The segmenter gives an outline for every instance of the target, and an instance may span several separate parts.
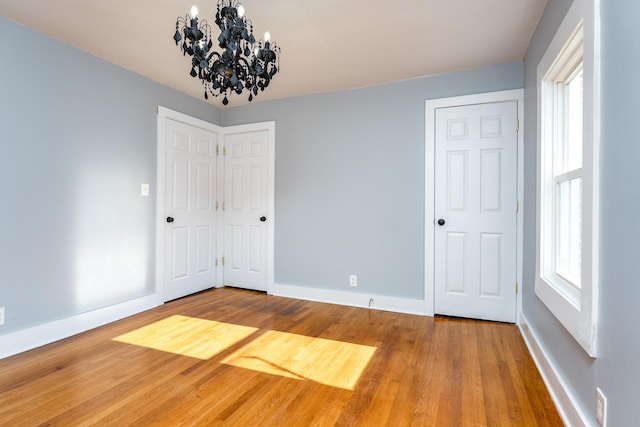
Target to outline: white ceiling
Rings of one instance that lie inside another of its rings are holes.
[[[279,73],[265,92],[259,94],[254,102],[299,95],[367,86],[452,71],[496,64],[522,59],[547,0],[407,0],[397,3],[374,0],[242,0],[247,15],[253,22],[256,39],[268,30],[282,50]],[[200,82],[189,76],[190,60],[184,57],[172,39],[177,15],[185,16],[195,0],[0,0],[0,15],[202,100],[203,90]],[[215,29],[216,0],[197,1],[200,19],[206,18]],[[247,95],[231,95],[229,106],[245,104]],[[221,107],[220,96],[211,102]]]

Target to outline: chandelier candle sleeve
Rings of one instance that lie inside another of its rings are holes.
[[[215,22],[220,31],[217,41],[220,51],[214,50],[211,35],[211,29],[206,20],[199,20],[197,6],[192,7],[191,14],[177,18],[176,29],[173,38],[177,46],[180,46],[184,56],[191,57],[191,76],[200,80],[204,87],[204,97],[224,95],[223,104],[229,104],[228,95],[235,93],[239,95],[246,89],[249,94],[247,99],[251,102],[258,93],[265,90],[279,70],[280,47],[270,40],[271,34],[265,31],[264,40],[256,41],[253,32],[253,23],[245,16],[245,8],[236,0],[218,0]]]

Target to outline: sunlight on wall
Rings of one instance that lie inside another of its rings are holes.
[[[376,347],[367,346],[331,340],[274,331],[268,331],[222,361],[222,363],[284,377],[309,380],[339,388],[353,390],[362,373],[375,353]]]
[[[257,328],[235,325],[208,320],[175,315],[143,327],[115,338],[113,340],[120,342],[205,360],[209,359],[219,353],[257,331]]]
[[[128,296],[136,296],[146,285],[148,268],[146,243],[140,239],[130,238],[117,241],[107,241],[103,243],[85,243],[82,250],[77,254],[75,262],[76,270],[76,285],[75,290],[77,306],[81,309],[91,309],[98,305],[108,304],[114,301],[119,301]]]
[[[75,304],[79,311],[89,310],[143,296],[149,287],[150,265],[149,235],[147,214],[148,200],[141,198],[131,191],[132,184],[126,173],[113,166],[102,170],[94,164],[92,169],[80,171],[76,196],[77,204],[75,211],[73,236],[69,236],[73,244],[75,278],[74,282]]]

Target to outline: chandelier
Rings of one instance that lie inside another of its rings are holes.
[[[245,8],[236,0],[218,0],[215,22],[220,31],[217,41],[220,52],[213,50],[213,42],[211,36],[211,28],[205,19],[199,21],[197,7],[193,6],[190,13],[176,20],[176,31],[173,38],[177,46],[182,40],[181,49],[184,55],[191,56],[191,77],[199,78],[204,87],[204,98],[208,99],[210,94],[215,97],[223,95],[223,105],[229,104],[228,95],[235,93],[239,95],[246,89],[249,94],[248,99],[250,103],[257,94],[265,89],[278,71],[280,48],[270,40],[270,32],[265,32],[264,39],[258,41],[254,38],[252,22],[245,17]]]

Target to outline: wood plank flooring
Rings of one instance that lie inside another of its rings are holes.
[[[0,360],[0,425],[14,426],[426,426],[559,426],[563,425],[516,326],[489,322],[438,317],[432,318],[273,297],[262,293],[226,288],[204,292],[34,350]]]

